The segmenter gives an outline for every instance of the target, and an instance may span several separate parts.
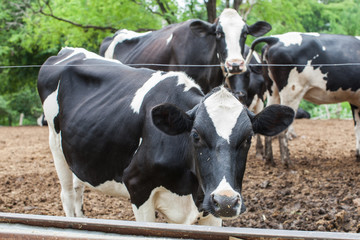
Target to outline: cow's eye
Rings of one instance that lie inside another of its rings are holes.
[[[191,135],[192,138],[195,143],[198,143],[200,140],[200,136],[196,130],[192,130]]]
[[[242,147],[246,148],[250,147],[252,138],[252,134],[250,135],[241,142],[237,147],[238,149],[240,148],[244,148]]]
[[[219,39],[223,37],[223,33],[221,32],[216,32],[216,38]]]

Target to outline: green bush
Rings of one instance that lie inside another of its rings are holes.
[[[36,119],[41,115],[42,111],[41,103],[38,95],[37,90],[30,87],[25,87],[17,92],[3,96],[0,96],[0,125],[18,125],[19,123],[20,114],[23,113],[24,115],[23,125],[37,125]]]
[[[317,105],[312,103],[305,100],[302,100],[299,106],[300,107],[311,114],[311,118],[318,119],[328,119],[329,115],[332,119],[338,118],[343,119],[348,119],[352,118],[352,113],[350,105],[348,102],[343,102],[339,104],[331,104]]]

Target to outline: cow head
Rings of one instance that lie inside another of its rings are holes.
[[[152,115],[153,123],[162,131],[170,135],[177,135],[185,132],[189,133],[189,147],[192,152],[192,164],[195,168],[194,171],[197,177],[205,197],[202,206],[203,210],[223,219],[227,219],[236,217],[245,210],[245,208],[241,194],[243,175],[244,175],[247,156],[252,136],[257,133],[269,136],[275,135],[286,129],[292,123],[294,116],[294,111],[289,107],[277,105],[272,105],[257,115],[255,115],[249,111],[229,92],[223,87],[215,89],[206,96],[202,102],[186,113],[174,105],[168,104],[162,104],[157,106],[152,109]]]
[[[229,75],[241,73],[246,71],[244,55],[244,45],[248,34],[256,37],[264,35],[271,30],[271,25],[268,23],[263,21],[259,21],[252,25],[247,25],[240,15],[233,9],[225,9],[214,24],[210,24],[206,22],[198,20],[191,23],[190,28],[197,36],[203,37],[211,35],[215,38],[216,42],[217,54],[221,64],[224,75]]]
[[[249,106],[253,100],[251,96],[248,98],[249,91],[260,93],[262,88],[264,88],[264,80],[262,74],[262,67],[257,65],[251,66],[249,65],[245,72],[227,77],[225,80],[225,86],[227,86],[243,104]],[[250,63],[253,64],[261,64],[260,59],[256,52],[252,56]],[[245,54],[247,55],[249,52],[249,47],[245,44]]]

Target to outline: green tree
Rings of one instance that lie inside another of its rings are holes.
[[[54,55],[64,46],[83,47],[97,53],[101,42],[107,36],[111,35],[118,29],[125,28],[137,31],[146,31],[150,29],[159,29],[165,25],[186,20],[191,18],[208,19],[211,11],[213,17],[219,15],[225,7],[232,7],[239,10],[249,25],[259,20],[264,20],[272,24],[273,30],[268,34],[278,34],[291,31],[322,32],[352,35],[360,35],[360,28],[356,27],[360,19],[360,0],[249,0],[245,1],[233,0],[184,0],[184,5],[180,6],[177,1],[169,0],[81,0],[77,1],[61,0],[13,0],[11,1],[0,1],[0,95],[0,107],[3,114],[17,115],[22,111],[34,119],[40,108],[39,100],[34,99],[32,93],[36,93],[36,83],[39,67],[32,67],[20,68],[3,66],[16,66],[41,65],[49,56]],[[17,103],[21,103],[23,98],[34,105],[30,107],[24,103],[28,110],[21,109]],[[254,38],[250,36],[247,41],[249,45]]]

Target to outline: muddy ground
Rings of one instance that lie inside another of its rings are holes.
[[[295,168],[291,170],[286,170],[281,166],[277,141],[273,141],[274,154],[277,164],[276,168],[265,167],[263,161],[255,157],[254,140],[249,154],[248,163],[243,184],[243,193],[246,203],[247,211],[236,220],[224,221],[224,226],[281,229],[350,232],[360,232],[360,163],[355,162],[355,140],[353,122],[349,120],[296,120],[295,127],[298,137],[289,143],[292,158],[295,164]],[[48,144],[48,127],[33,127],[0,127],[0,211],[4,212],[49,215],[64,216],[59,196],[60,188]],[[87,217],[108,219],[135,220],[128,200],[108,196],[89,190],[85,190],[84,209]]]

